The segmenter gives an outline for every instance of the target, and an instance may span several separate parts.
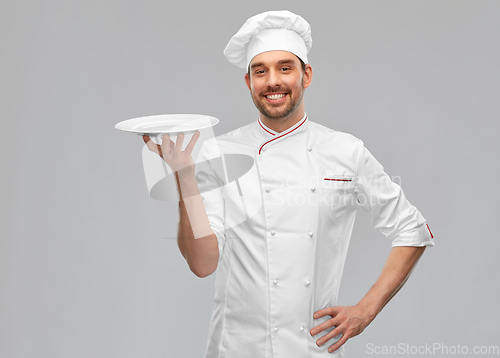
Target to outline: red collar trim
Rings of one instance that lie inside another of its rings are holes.
[[[286,135],[294,131],[304,124],[305,123],[307,119],[307,115],[306,115],[303,121],[294,128],[286,133],[285,133],[270,140],[266,142],[260,147],[259,152],[259,156],[261,153],[261,151],[264,146],[269,143]],[[275,135],[272,133],[271,133],[271,134]],[[260,122],[260,117],[259,120]]]
[[[262,129],[268,133],[274,136],[275,134],[274,132],[273,134],[270,130],[266,129],[260,119],[260,116],[258,119],[258,122]]]

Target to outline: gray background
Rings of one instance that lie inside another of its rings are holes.
[[[113,129],[116,123],[129,118],[162,113],[204,113],[221,119],[214,129],[217,135],[254,121],[258,116],[243,81],[243,71],[228,63],[221,53],[227,42],[247,18],[261,11],[287,9],[300,14],[312,24],[314,44],[309,56],[315,78],[306,93],[306,110],[311,120],[361,138],[391,176],[398,176],[408,198],[423,213],[435,235],[436,246],[427,250],[407,284],[362,334],[346,343],[346,351],[349,357],[365,357],[367,344],[382,346],[402,343],[414,346],[437,343],[452,346],[499,345],[498,233],[494,223],[498,218],[498,181],[500,70],[500,1],[361,1],[283,2],[185,1],[0,1],[1,64],[0,69],[2,138],[1,142],[0,357],[29,357],[203,357],[213,301],[214,274],[202,280],[191,274],[174,241],[178,218],[176,203],[155,201],[148,196],[141,160],[142,138]],[[390,242],[370,226],[369,217],[360,211],[348,255],[339,304],[356,304],[375,281],[390,249]]]

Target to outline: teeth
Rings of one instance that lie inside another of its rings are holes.
[[[284,97],[286,95],[284,94],[273,94],[275,95],[271,95],[265,96],[268,98],[274,100],[280,99]]]

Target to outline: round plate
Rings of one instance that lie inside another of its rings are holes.
[[[147,134],[175,133],[186,132],[192,132],[216,125],[219,121],[217,118],[205,115],[191,114],[167,114],[163,115],[157,115],[135,118],[123,121],[115,125],[115,128],[124,131],[135,133],[142,135]]]

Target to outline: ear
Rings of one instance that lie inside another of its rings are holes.
[[[245,75],[245,82],[249,90],[251,91],[251,87],[249,75],[247,72]]]
[[[312,67],[310,64],[306,64],[305,72],[303,76],[303,84],[304,88],[307,88],[311,84],[313,75]]]

